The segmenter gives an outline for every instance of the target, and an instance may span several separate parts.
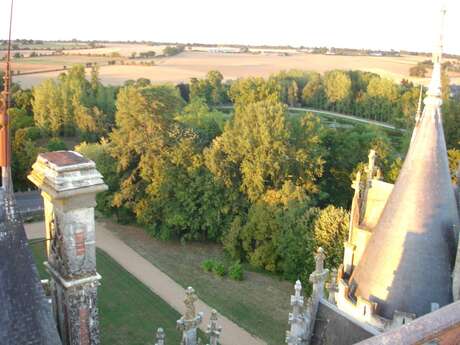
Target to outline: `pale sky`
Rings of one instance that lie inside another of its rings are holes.
[[[245,0],[38,0],[15,0],[14,37],[51,40],[55,39],[110,40],[139,40],[179,42],[259,44],[277,45],[345,47],[379,49],[401,49],[417,51],[431,51],[437,34],[439,13],[442,3],[447,4],[448,12],[445,33],[445,52],[460,54],[460,0]],[[6,38],[9,0],[0,0],[0,37]]]

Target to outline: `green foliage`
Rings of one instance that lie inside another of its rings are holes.
[[[300,93],[303,89],[312,76],[313,73],[308,72],[299,70],[291,70],[287,71],[282,71],[269,77],[270,79],[280,86],[281,97],[281,101],[291,106],[295,106],[298,105],[300,98]]]
[[[35,141],[41,138],[42,138],[42,133],[39,128],[35,127],[31,127],[27,128],[27,135],[30,140]]]
[[[217,262],[213,259],[207,259],[203,261],[201,265],[204,271],[207,272],[212,272]]]
[[[257,88],[261,94],[252,89],[242,88],[250,93],[249,96],[240,90],[235,94],[244,99],[256,99],[255,103],[248,103],[243,106],[243,102],[237,98],[236,103],[241,104],[236,110],[234,116],[227,125],[222,135],[214,140],[210,148],[205,151],[207,168],[228,187],[238,188],[253,202],[259,199],[268,189],[280,189],[285,181],[290,179],[310,192],[315,192],[314,182],[322,173],[321,149],[314,145],[319,143],[318,131],[320,126],[316,119],[309,116],[300,117],[296,125],[291,126],[287,119],[286,107],[277,100],[279,96],[267,92],[271,87],[258,84]]]
[[[333,267],[337,268],[343,260],[343,252],[344,244],[347,239],[349,228],[349,220],[350,216],[348,212],[342,208],[338,208],[332,205],[328,205],[325,209],[321,210],[314,224],[314,238],[317,247],[321,247],[325,250],[327,257],[327,263],[328,267]]]
[[[242,215],[237,215],[233,220],[230,225],[226,232],[223,234],[222,243],[225,250],[233,259],[241,260],[245,257],[241,237],[241,232],[243,224]]]
[[[369,97],[377,97],[384,98],[390,102],[395,102],[398,96],[399,96],[399,92],[397,87],[392,80],[379,77],[375,76],[369,81],[367,89],[367,93]]]
[[[50,79],[45,81],[41,84],[34,88],[32,104],[35,124],[43,131],[56,136],[62,135],[71,136],[77,132],[86,133],[94,133],[98,135],[103,135],[110,129],[114,107],[114,103],[115,93],[113,88],[101,86],[97,76],[97,68],[93,68],[91,79],[91,83],[85,79],[85,68],[81,65],[75,65],[68,72],[68,74],[61,74],[57,81]]]
[[[455,148],[459,148],[460,136],[460,99],[449,99],[444,101],[442,109],[443,113],[443,127],[445,134],[446,141],[448,149]]]
[[[322,132],[322,138],[327,154],[324,158],[325,159],[324,174],[320,181],[322,196],[321,205],[325,206],[329,204],[348,208],[353,192],[351,188],[352,180],[352,174],[358,164],[367,162],[370,149],[376,150],[379,161],[377,163],[383,169],[383,173],[386,178],[394,159],[396,149],[385,132],[369,126],[363,126],[359,125],[352,128],[334,128],[328,129]]]
[[[235,208],[239,207],[238,195],[224,187],[222,183],[215,182],[213,177],[204,166],[199,139],[191,129],[185,128],[173,119],[182,108],[183,102],[176,88],[163,86],[138,89],[133,85],[120,90],[117,102],[116,128],[111,134],[111,154],[117,163],[117,168],[121,176],[120,187],[114,197],[114,206],[119,207],[124,206],[131,210],[140,224],[146,225],[151,233],[161,238],[178,237],[184,239],[217,239],[230,222]]]
[[[399,175],[400,171],[402,167],[403,161],[401,158],[402,157],[397,157],[393,162],[387,175],[386,174],[386,178],[387,182],[392,183],[394,184],[396,181]]]
[[[334,110],[342,111],[347,107],[345,105],[348,100],[351,94],[351,80],[349,76],[346,72],[335,70],[337,71],[331,71],[326,73],[324,77],[324,85],[325,91],[328,101],[332,106]]]
[[[413,86],[403,93],[400,99],[401,107],[402,112],[403,116],[400,123],[397,123],[397,121],[391,121],[394,123],[404,128],[412,128],[415,123],[415,115],[417,111],[419,103],[420,95],[420,88],[414,87]]]
[[[294,279],[300,276],[307,267],[302,264],[309,255],[303,255],[308,253],[309,244],[312,240],[310,223],[313,215],[310,209],[310,202],[301,188],[294,186],[290,183],[286,183],[280,191],[271,190],[267,192],[264,198],[253,204],[249,210],[247,221],[240,230],[240,236],[242,243],[242,247],[248,260],[253,266],[263,268],[269,271],[281,273],[286,277]]]
[[[14,133],[19,129],[31,127],[35,126],[34,125],[34,121],[32,116],[29,116],[26,110],[18,108],[11,108],[7,111],[10,116],[10,125],[11,135],[14,136]]]
[[[209,105],[219,105],[225,103],[228,99],[225,90],[223,82],[223,75],[218,71],[211,71],[207,73],[206,78],[202,79],[192,78],[190,82],[190,98],[192,101],[196,98],[200,98],[204,100]]]
[[[27,176],[31,169],[36,159],[38,154],[44,151],[44,149],[36,145],[30,137],[29,134],[28,128],[20,128],[15,130],[12,142],[12,149],[13,155],[12,164],[12,168],[14,179],[14,185],[16,190],[25,190],[31,187],[31,183],[28,181]]]
[[[235,107],[235,113],[239,113],[245,107],[250,104],[257,103],[263,101],[268,101],[274,103],[281,101],[281,87],[275,80],[271,79],[266,82],[263,78],[259,78],[249,77],[251,78],[239,79],[233,83],[229,91],[229,96]]]
[[[320,109],[324,108],[327,101],[325,92],[321,76],[317,73],[313,73],[310,77],[307,84],[304,87],[302,91],[302,101],[303,105]]]
[[[452,178],[452,182],[454,183],[458,183],[457,178],[457,173],[459,173],[460,165],[460,150],[458,149],[449,149],[448,152],[449,166]]]
[[[180,115],[176,117],[177,121],[182,123],[191,128],[197,133],[203,146],[207,146],[214,138],[222,134],[226,118],[225,114],[219,111],[210,109],[204,99],[196,97],[192,99],[188,105],[184,107],[183,111]]]
[[[13,93],[12,100],[14,107],[18,108],[26,112],[26,114],[31,115],[32,113],[32,102],[33,98],[32,91],[30,90],[24,90],[20,89]]]
[[[242,281],[244,278],[244,270],[240,262],[238,261],[237,261],[229,267],[229,269],[228,274],[231,279],[238,281]]]
[[[224,277],[226,273],[226,269],[224,264],[223,263],[219,261],[215,261],[213,267],[212,266],[212,271],[215,275],[220,277]]]
[[[95,162],[98,170],[103,176],[105,184],[107,184],[109,190],[97,194],[96,198],[97,202],[97,210],[107,216],[114,214],[119,222],[125,223],[133,220],[132,214],[129,211],[124,205],[119,208],[113,207],[113,199],[114,195],[119,188],[120,178],[117,173],[116,162],[110,154],[110,143],[105,139],[101,139],[100,143],[89,143],[83,142],[75,147],[75,150],[87,158]]]
[[[64,142],[58,138],[53,138],[49,140],[46,146],[47,151],[50,152],[55,151],[59,151],[66,150],[67,148]]]
[[[406,80],[399,85],[372,73],[353,71],[332,71],[323,75],[301,71],[282,71],[265,80],[261,78],[248,78],[225,84],[221,72],[211,70],[204,79],[192,79],[189,85],[153,85],[145,78],[127,82],[122,89],[101,86],[96,65],[87,81],[82,67],[75,67],[56,81],[46,81],[33,92],[34,128],[28,108],[31,97],[27,92],[18,93],[12,111],[12,129],[17,135],[15,146],[18,155],[29,149],[32,155],[25,154],[14,164],[24,171],[21,178],[25,179],[27,166],[39,150],[34,142],[42,132],[58,135],[78,135],[85,141],[75,149],[95,161],[110,189],[97,196],[98,210],[107,215],[116,215],[120,222],[137,222],[153,235],[161,239],[206,240],[221,242],[234,261],[228,272],[231,278],[239,280],[243,273],[241,262],[246,260],[255,267],[273,272],[291,280],[300,279],[306,282],[314,267],[313,253],[319,245],[328,253],[328,266],[337,266],[342,257],[342,250],[348,227],[348,208],[353,194],[350,187],[354,174],[365,167],[370,149],[376,150],[385,181],[394,181],[399,173],[406,137],[398,133],[391,136],[370,126],[347,126],[340,123],[334,128],[325,127],[318,118],[310,114],[289,114],[286,107],[298,105],[353,114],[410,128],[417,108],[420,90]],[[449,148],[456,148],[460,139],[459,101],[446,97],[443,110],[444,124]],[[201,262],[204,270],[225,276],[225,264],[212,260]],[[234,114],[225,114],[212,107],[227,103],[229,99],[234,103]],[[459,157],[457,150],[449,150],[451,169]],[[62,149],[62,143],[53,143],[52,149]],[[447,78],[443,76],[443,88],[447,89]]]
[[[294,79],[289,86],[287,90],[287,104],[292,107],[296,106],[298,105],[299,97],[299,89],[296,81]]]
[[[180,45],[176,46],[168,46],[163,49],[163,54],[166,56],[172,56],[177,55],[184,51],[185,47],[186,46]]]

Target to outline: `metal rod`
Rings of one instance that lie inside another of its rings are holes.
[[[4,156],[4,166],[2,166],[2,186],[6,193],[11,193],[13,190],[11,168],[11,146],[10,131],[8,111],[11,105],[11,62],[12,28],[13,18],[14,0],[11,0],[10,13],[9,30],[8,45],[5,76],[4,81],[4,97],[3,114],[1,114],[4,122],[3,134]]]

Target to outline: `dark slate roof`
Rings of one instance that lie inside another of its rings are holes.
[[[351,277],[351,289],[355,291],[355,295],[378,303],[378,314],[392,320],[394,311],[413,313],[418,317],[431,311],[431,303],[438,303],[441,307],[452,302],[452,286],[451,275],[455,252],[455,242],[454,229],[458,224],[458,213],[449,171],[447,153],[442,123],[440,89],[440,64],[436,63],[422,116],[415,128],[409,150],[397,181],[362,257]]]
[[[28,243],[22,222],[14,213],[14,202],[12,197],[7,198],[1,195],[0,206],[0,344],[5,345],[61,345],[59,337],[52,314],[50,305],[46,299]]]
[[[359,322],[348,316],[331,304],[321,299],[318,309],[311,341],[311,345],[327,345],[332,344],[351,345],[379,334],[369,326]]]

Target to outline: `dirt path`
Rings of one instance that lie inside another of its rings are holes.
[[[311,112],[317,114],[321,114],[333,117],[349,120],[351,121],[363,123],[380,127],[397,131],[405,131],[404,129],[398,128],[392,125],[387,123],[374,120],[371,120],[356,116],[352,115],[348,115],[330,111],[319,110],[311,108],[299,107],[289,107],[289,110],[308,112]],[[233,106],[219,106],[218,109],[233,109]]]
[[[183,314],[185,311],[183,300],[185,295],[185,290],[167,275],[154,266],[119,239],[111,232],[105,228],[105,224],[96,222],[97,243],[97,247],[103,250],[107,253],[124,268],[180,313]],[[222,345],[233,345],[237,344],[252,345],[262,345],[266,343],[260,339],[253,336],[230,320],[219,314],[219,323],[223,329],[220,341]],[[44,237],[44,223],[40,222],[39,223],[25,224],[26,231],[29,239]],[[204,312],[204,319],[200,329],[206,330],[212,308],[205,304],[203,301],[199,300],[196,305],[197,310]]]

